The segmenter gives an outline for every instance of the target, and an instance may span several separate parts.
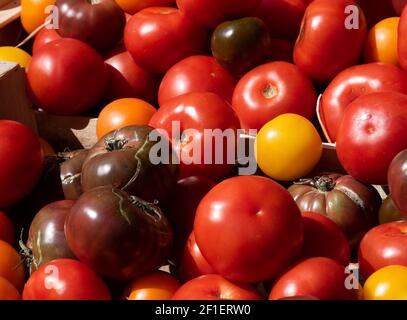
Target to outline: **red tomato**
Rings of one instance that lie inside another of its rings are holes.
[[[345,266],[349,265],[350,259],[350,247],[347,238],[335,222],[321,214],[310,212],[303,212],[304,235],[304,241],[300,256],[301,258],[322,257],[326,257],[335,260]]]
[[[392,265],[398,265],[407,266],[407,253],[406,249],[407,245],[407,221],[397,221],[378,226],[372,229],[366,234],[361,242],[359,250],[359,262],[361,274],[367,279],[374,272],[384,267]]]
[[[320,113],[324,124],[327,130],[329,136],[332,141],[336,141],[338,129],[344,114],[347,109],[349,104],[359,97],[366,94],[377,92],[399,92],[407,94],[407,74],[394,65],[379,63],[372,63],[370,64],[358,65],[347,69],[338,74],[335,78],[329,85],[322,96]]]
[[[236,132],[240,126],[239,120],[232,108],[225,101],[215,94],[206,92],[206,93],[195,92],[183,95],[172,99],[162,106],[151,119],[149,125],[157,129],[161,129],[167,133],[172,142],[173,147],[180,159],[180,178],[192,176],[205,176],[216,180],[225,176],[230,172],[233,166],[228,159],[229,154],[233,151],[228,143],[229,139],[225,139],[220,143],[216,143],[216,137],[205,137],[204,129],[219,129],[222,131],[229,129],[234,133],[232,138],[236,139]],[[172,128],[177,120],[180,125],[180,129]],[[223,160],[216,162],[219,155],[223,155]],[[205,161],[205,156],[209,159],[211,161]]]
[[[172,224],[174,231],[174,252],[176,261],[181,256],[187,241],[193,229],[196,210],[200,202],[210,189],[212,189],[216,184],[214,181],[206,177],[200,176],[193,176],[178,181],[171,198],[171,202],[168,211],[168,217]]]
[[[348,173],[361,182],[372,184],[386,184],[388,169],[393,158],[401,151],[407,148],[407,95],[393,92],[386,93],[374,93],[362,96],[357,99],[348,106],[338,131],[337,140],[337,152],[339,160]]]
[[[281,39],[272,38],[270,41],[270,51],[267,57],[268,62],[269,61],[283,61],[291,63],[293,62],[293,51],[294,47],[293,43],[287,40]]]
[[[150,71],[158,73],[164,73],[177,62],[189,56],[201,53],[205,49],[207,40],[207,34],[206,30],[193,24],[192,20],[184,16],[178,9],[162,7],[153,7],[144,9],[134,15],[127,23],[124,34],[124,41],[127,49],[130,53],[137,64]]]
[[[48,43],[35,54],[28,67],[27,73],[28,85],[31,96],[37,106],[52,114],[65,115],[76,115],[88,110],[96,105],[101,99],[105,91],[107,80],[107,73],[105,65],[102,59],[94,49],[78,40],[65,38]]]
[[[316,107],[317,95],[312,83],[302,71],[294,65],[286,62],[273,62],[257,67],[248,73],[238,82],[233,95],[232,105],[239,117],[243,129],[255,129],[259,130],[268,122],[278,116],[285,113],[296,113],[312,120]]]
[[[6,214],[5,213],[0,211],[0,240],[2,240],[12,245],[13,245],[14,241],[14,228],[13,224]]]
[[[111,295],[107,287],[98,275],[84,264],[78,261],[69,259],[58,259],[42,265],[38,270],[33,273],[25,285],[23,293],[23,300],[111,300]]]
[[[107,96],[108,100],[116,100],[122,98],[139,98],[147,101],[151,103],[155,103],[158,87],[158,83],[156,75],[142,68],[134,62],[130,54],[126,51],[122,51],[110,57],[106,61],[108,73]]]
[[[398,57],[400,66],[405,70],[407,70],[407,43],[405,40],[407,37],[407,6],[406,6],[403,11],[400,20],[398,28]]]
[[[54,40],[58,40],[62,38],[57,32],[55,29],[42,28],[37,34],[34,39],[32,50],[33,55],[35,55],[39,50],[41,48],[48,43],[54,41]]]
[[[0,277],[0,301],[7,300],[21,300],[21,297],[17,289],[6,279],[2,277]]]
[[[323,300],[350,300],[357,299],[358,294],[358,290],[346,288],[345,281],[348,276],[345,272],[345,267],[336,261],[325,257],[317,257],[304,260],[297,263],[285,272],[275,283],[271,291],[269,298],[271,300],[277,300],[285,297],[304,296],[311,296]]]
[[[127,13],[133,15],[139,11],[143,9],[148,7],[165,6],[171,6],[174,4],[175,0],[116,0],[117,4]]]
[[[303,239],[303,228],[301,214],[295,202],[287,190],[270,179],[257,176],[240,176],[223,181],[212,189],[202,200],[197,210],[194,228],[197,243],[203,255],[218,274],[235,281],[253,283],[271,279],[284,269],[299,253]]]
[[[215,58],[206,56],[192,56],[181,61],[168,70],[161,83],[158,96],[159,104],[162,105],[167,102],[172,98],[191,92],[211,92],[218,95],[230,103],[232,99],[232,96],[236,81],[230,73],[217,62]]]
[[[391,17],[397,15],[392,4],[392,0],[357,0],[357,2],[360,6],[364,13],[366,17],[369,28],[370,27],[374,26],[376,23],[386,18]],[[400,0],[403,1],[405,0]]]
[[[307,8],[303,20],[301,30],[294,49],[294,62],[299,67],[312,79],[317,82],[324,83],[329,81],[335,77],[340,71],[356,63],[362,50],[364,41],[366,34],[366,23],[362,10],[358,11],[358,19],[352,17],[346,10],[347,6],[356,6],[355,2],[351,0],[314,0]],[[346,27],[346,22],[358,20],[359,26],[354,28]]]
[[[393,6],[395,10],[398,15],[402,15],[401,14],[404,8],[407,3],[407,1],[405,0],[392,0]]]
[[[255,15],[263,20],[269,28],[271,36],[280,39],[295,40],[299,33],[301,22],[307,6],[304,0],[263,0],[256,11]]]
[[[173,300],[259,300],[263,299],[255,289],[248,285],[234,283],[227,280],[218,275],[205,275],[188,282],[179,288],[177,292],[173,295]]]
[[[5,120],[0,120],[0,208],[4,208],[14,204],[30,193],[34,188],[41,174],[43,166],[43,157],[41,145],[38,136],[33,133],[29,128],[18,122]]]
[[[4,278],[10,282],[17,290],[21,290],[24,284],[25,276],[24,268],[23,263],[19,254],[11,245],[4,241],[0,240],[0,277]]]
[[[220,1],[216,0],[176,0],[178,7],[182,11],[195,22],[205,27],[215,28],[219,23],[237,18],[250,16],[260,4],[262,0],[224,0]]]
[[[195,238],[195,234],[192,232],[186,244],[179,268],[178,273],[182,281],[186,282],[202,275],[215,274],[216,272],[203,256],[196,242]]]

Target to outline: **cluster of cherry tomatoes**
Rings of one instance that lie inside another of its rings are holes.
[[[22,123],[0,119],[0,207],[6,213],[0,212],[0,299],[181,299],[334,299],[407,299],[407,68],[407,1],[397,0],[117,0],[22,0],[22,24],[28,33],[36,34],[29,53],[17,48],[0,47],[0,59],[14,61],[26,69],[27,93],[38,111],[61,116],[97,115],[97,143],[91,148],[57,153]],[[341,167],[337,172],[321,172],[319,165],[324,159],[323,142],[334,144]],[[235,152],[228,157],[242,139],[257,166],[250,176],[238,175],[243,165]],[[205,140],[207,129],[235,133],[233,142],[223,137],[220,144],[214,146],[215,137]],[[155,162],[151,156],[165,140],[170,149],[159,153],[163,161]],[[389,195],[384,201],[374,185],[388,186]]]

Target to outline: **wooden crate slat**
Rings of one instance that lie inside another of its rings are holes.
[[[13,21],[19,18],[21,13],[21,9],[20,0],[15,0],[10,2],[4,3],[7,1],[1,0],[0,1],[0,28],[2,28]]]

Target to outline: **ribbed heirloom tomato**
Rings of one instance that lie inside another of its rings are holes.
[[[230,280],[249,283],[255,283],[271,279],[279,273],[296,258],[301,248],[303,239],[303,231],[302,218],[298,208],[288,191],[278,184],[270,179],[258,176],[240,176],[225,180],[213,188],[202,200],[197,210],[194,228],[197,243],[203,255],[216,272]]]

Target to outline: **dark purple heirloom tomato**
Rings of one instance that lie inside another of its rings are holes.
[[[60,172],[61,180],[65,199],[70,200],[74,200],[78,199],[82,192],[81,180],[83,163],[87,156],[89,151],[85,149],[82,149],[71,152],[64,153],[61,155],[65,160],[61,165]]]
[[[403,213],[407,215],[407,149],[398,154],[393,160],[389,168],[388,175],[388,181],[391,193],[393,200],[396,205]]]
[[[172,230],[166,218],[158,207],[111,186],[104,186],[84,193],[72,208],[65,224],[65,232],[69,246],[78,258],[97,272],[107,277],[119,280],[129,280],[156,269],[165,263],[171,250],[172,242]]]

